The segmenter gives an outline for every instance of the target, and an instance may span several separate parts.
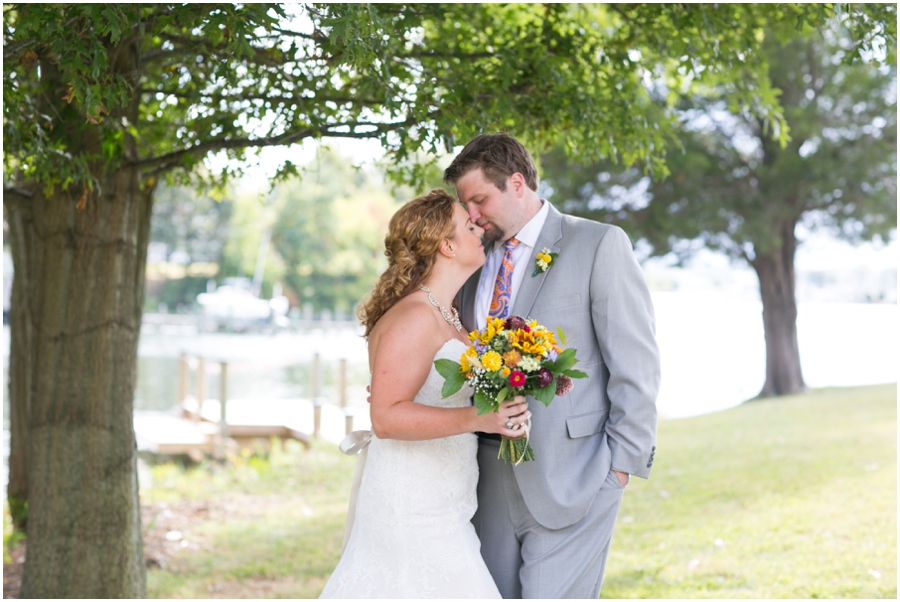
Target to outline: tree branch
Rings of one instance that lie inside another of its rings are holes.
[[[200,156],[212,152],[230,149],[257,148],[292,144],[309,137],[355,138],[359,139],[376,138],[386,132],[413,125],[425,121],[410,117],[403,121],[388,123],[366,122],[357,122],[333,124],[319,130],[309,127],[293,132],[287,132],[281,135],[261,138],[213,139],[188,148],[130,163],[130,165],[139,169],[151,169],[142,173],[147,178],[178,167],[184,156]],[[372,131],[362,132],[354,131],[360,127],[373,127]],[[426,119],[433,119],[438,113],[433,111]],[[350,131],[337,131],[337,128],[350,128]]]
[[[10,203],[28,201],[34,198],[34,193],[29,190],[12,185],[4,186],[3,191],[4,199],[4,203],[8,202]]]
[[[379,106],[385,104],[386,100],[349,97],[331,96],[326,97],[317,95],[315,98],[298,95],[288,96],[252,94],[253,93],[231,95],[198,93],[193,94],[177,90],[165,89],[141,88],[139,93],[154,95],[158,93],[178,98],[193,99],[208,99],[213,102],[227,101],[229,102],[238,101],[261,100],[274,102],[281,101],[293,102],[314,101],[319,104],[330,101],[339,104],[351,103],[356,105]]]

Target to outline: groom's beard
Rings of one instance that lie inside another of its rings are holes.
[[[482,237],[484,243],[491,242],[499,242],[505,240],[504,233],[497,226],[490,222],[486,222],[483,224],[477,224],[485,230]]]

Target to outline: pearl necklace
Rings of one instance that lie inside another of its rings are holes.
[[[462,325],[460,320],[458,311],[453,307],[448,311],[444,306],[440,305],[433,295],[429,288],[424,285],[420,285],[419,289],[427,293],[429,302],[436,308],[438,308],[443,318],[459,332],[462,331]]]

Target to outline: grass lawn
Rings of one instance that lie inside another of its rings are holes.
[[[897,476],[896,385],[858,388],[818,390],[803,396],[751,402],[720,413],[660,423],[655,466],[650,481],[634,479],[627,489],[607,567],[602,598],[897,598]]]
[[[655,468],[649,481],[634,479],[627,489],[607,568],[602,597],[617,598],[896,598],[897,525],[896,438],[897,385],[820,390],[802,396],[752,402],[717,414],[660,422]],[[210,465],[187,471],[168,465],[154,467],[151,486],[142,488],[149,596],[159,598],[317,597],[339,557],[348,493],[355,459],[342,456],[332,444],[318,443],[308,452],[292,446],[276,448],[267,459],[241,455],[228,470]]]

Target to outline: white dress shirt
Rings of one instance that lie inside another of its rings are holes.
[[[533,272],[536,252],[535,245],[546,220],[549,210],[549,203],[541,199],[542,204],[541,208],[514,237],[519,240],[519,244],[512,250],[512,262],[514,266],[511,282],[511,287],[509,307],[512,311],[518,291],[521,287],[525,278]],[[484,328],[489,311],[496,280],[505,252],[504,241],[496,243],[491,251],[487,254],[485,264],[482,270],[476,294],[475,307],[476,327],[480,329]]]

